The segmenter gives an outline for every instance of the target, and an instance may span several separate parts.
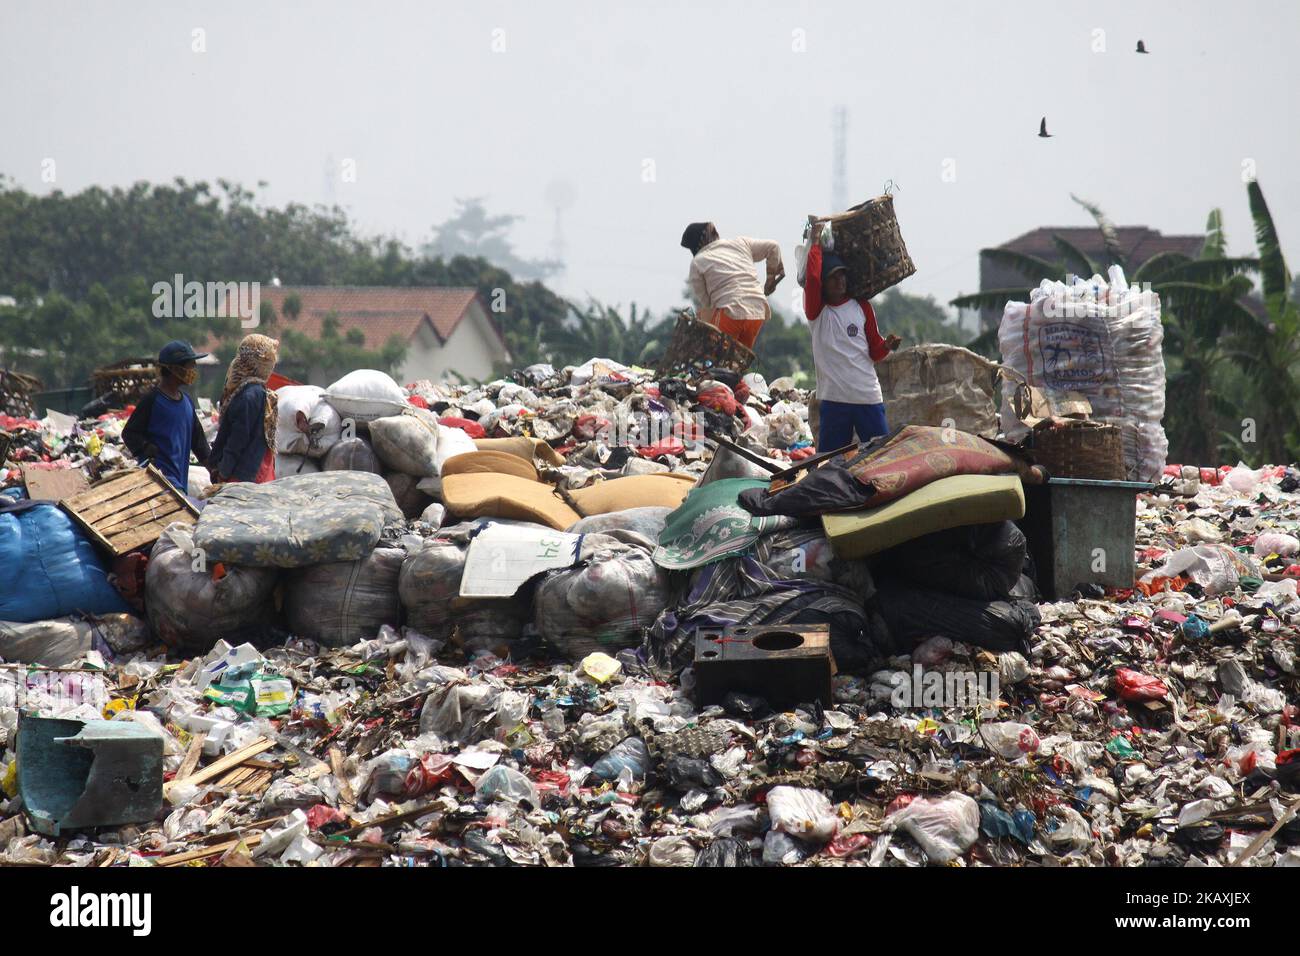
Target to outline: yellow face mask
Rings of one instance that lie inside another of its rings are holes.
[[[166,367],[174,377],[184,385],[191,385],[197,380],[198,374],[197,368],[188,368],[173,365]]]

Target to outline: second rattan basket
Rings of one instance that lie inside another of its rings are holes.
[[[1077,479],[1122,480],[1126,478],[1120,429],[1116,425],[1084,420],[1062,422],[1058,421],[1054,427],[1047,427],[1045,423],[1032,430],[1032,454],[1035,462],[1044,466],[1052,477]]]
[[[657,377],[676,377],[687,378],[709,374],[710,369],[723,369],[742,375],[756,359],[754,353],[734,338],[714,326],[682,314],[678,318],[667,352],[657,365]]]

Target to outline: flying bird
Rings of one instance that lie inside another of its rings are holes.
[[[1146,54],[1149,52],[1146,48],[1143,40],[1139,39],[1137,42],[1136,53],[1141,54]]]
[[[1041,138],[1049,138],[1053,135],[1047,132],[1045,115],[1040,122],[1040,129],[1038,135]]]

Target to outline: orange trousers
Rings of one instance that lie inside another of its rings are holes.
[[[716,309],[714,313],[714,325],[727,334],[734,338],[747,348],[752,350],[758,334],[765,320],[761,319],[735,319],[724,309]]]

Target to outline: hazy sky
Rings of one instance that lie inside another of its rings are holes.
[[[455,197],[485,196],[491,211],[524,215],[513,236],[520,255],[541,257],[551,252],[556,216],[547,188],[557,181],[571,186],[572,204],[562,212],[568,270],[555,284],[566,293],[663,309],[679,303],[689,256],[677,243],[687,221],[712,218],[722,231],[780,239],[792,274],[793,250],[806,214],[830,212],[832,109],[848,109],[848,193],[853,200],[875,196],[893,179],[902,231],[919,270],[902,288],[946,299],[978,287],[978,250],[1041,225],[1087,225],[1070,192],[1098,202],[1118,224],[1146,224],[1168,233],[1201,232],[1209,209],[1222,207],[1233,253],[1251,254],[1254,246],[1241,167],[1252,160],[1294,268],[1300,269],[1300,4],[1289,0],[1051,3],[881,2],[395,2],[68,2],[0,0],[0,171],[33,192],[184,178],[268,183],[259,195],[269,204],[339,202],[362,230],[418,243],[453,210]],[[42,161],[53,158],[58,181],[42,182]],[[793,274],[776,299],[789,312]],[[1043,113],[1054,139],[1035,136]],[[356,181],[341,181],[348,159]],[[1142,37],[1151,55],[1133,52]]]

